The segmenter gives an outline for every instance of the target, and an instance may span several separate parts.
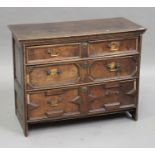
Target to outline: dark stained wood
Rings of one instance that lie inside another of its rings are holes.
[[[105,56],[103,55],[112,54],[118,54],[120,52],[124,53],[127,52],[132,51],[130,52],[135,51],[137,51],[138,41],[138,37],[137,39],[133,38],[131,39],[125,40],[103,41],[91,42],[89,45],[89,50],[88,52],[90,57]]]
[[[90,100],[90,112],[95,112],[98,110],[102,109],[104,112],[109,111],[114,111],[127,108],[132,108],[136,107],[137,90],[136,85],[136,80],[132,81],[119,82],[108,83],[106,84],[93,86],[89,87],[89,96],[92,96],[93,98],[94,99]]]
[[[13,25],[9,26],[12,32],[13,51],[15,92],[15,108],[16,114],[23,129],[25,136],[28,136],[28,128],[31,123],[36,123],[49,122],[61,120],[90,117],[126,112],[135,120],[137,120],[138,112],[138,103],[139,83],[142,37],[142,35],[146,29],[124,18],[115,18],[111,19],[103,19],[80,21],[37,24],[31,24]]]
[[[32,103],[38,105],[34,108],[29,110],[28,113],[28,118],[29,120],[40,119],[44,119],[48,117],[59,117],[65,115],[69,115],[71,116],[75,114],[80,114],[79,104],[76,104],[75,100],[78,96],[78,89],[69,89],[71,90],[67,90],[61,91],[60,89],[60,94],[58,90],[58,92],[51,92],[48,96],[46,92],[46,91],[37,92],[33,93],[27,95],[29,102],[28,101],[28,106],[31,106]]]
[[[27,50],[27,63],[35,63],[39,62],[41,63],[45,61],[52,61],[61,60],[61,61],[66,59],[70,59],[79,58],[81,54],[80,53],[80,45],[78,44],[64,44],[66,45],[61,44],[60,45],[48,46],[39,46],[35,47],[37,46],[28,47]]]
[[[28,67],[27,70],[27,83],[29,88],[38,88],[51,86],[55,86],[71,84],[75,84],[77,80],[81,77],[79,77],[79,73],[78,67],[74,64],[65,64],[61,65],[53,65],[32,67]]]
[[[91,62],[90,71],[89,78],[93,80],[91,81],[95,81],[97,80],[101,81],[105,79],[109,79],[118,78],[127,77],[131,78],[137,75],[138,73],[137,59],[136,56],[133,57],[129,56],[131,57],[119,58],[119,57],[111,59],[105,60],[93,61]]]
[[[145,28],[128,20],[124,18],[113,18],[109,19],[103,19],[85,20],[81,21],[63,22],[52,23],[36,24],[28,24],[12,25],[8,26],[13,33],[16,38],[21,41],[25,40],[29,40],[48,39],[70,37],[85,36],[89,35],[104,34],[119,33],[124,32],[143,31],[145,30]]]
[[[28,130],[27,113],[27,107],[24,96],[25,96],[24,83],[24,66],[23,61],[24,63],[24,58],[21,51],[22,50],[19,45],[17,41],[13,38],[12,37],[13,53],[14,71],[14,85],[15,103],[15,111],[18,119],[23,130],[25,136],[29,135],[28,134]]]

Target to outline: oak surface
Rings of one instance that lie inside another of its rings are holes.
[[[65,120],[70,119],[93,117],[103,115],[108,115],[116,113],[122,113],[127,112],[136,121],[138,117],[138,102],[140,67],[142,36],[146,29],[124,18],[114,18],[110,19],[101,19],[80,21],[37,24],[31,24],[13,25],[9,26],[12,32],[13,51],[15,96],[15,111],[26,137],[28,134],[29,126],[34,123],[39,123]]]
[[[84,36],[91,35],[104,34],[117,33],[126,32],[141,31],[145,30],[145,28],[139,25],[124,18],[113,18],[109,19],[103,19],[85,20],[81,21],[61,22],[51,23],[31,24],[26,24],[12,25],[8,26],[13,33],[16,38],[21,41],[27,40],[31,40],[59,38],[69,37]]]

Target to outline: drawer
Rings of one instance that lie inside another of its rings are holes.
[[[27,85],[28,89],[48,87],[54,87],[62,85],[76,84],[77,83],[80,81],[80,70],[79,66],[75,63],[68,63],[70,64],[65,64],[49,65],[31,66],[27,68]]]
[[[74,117],[82,115],[88,115],[109,112],[115,112],[113,111],[132,109],[136,107],[137,101],[137,85],[136,80],[129,80],[131,81],[115,82],[110,82],[105,84],[84,86],[76,88],[69,88],[55,89],[43,91],[30,92],[27,94],[28,112],[28,120],[35,120],[51,118],[55,119],[59,118]]]
[[[95,60],[90,62],[89,73],[89,79],[91,79],[93,81],[98,81],[114,79],[126,78],[130,78],[135,76],[138,75],[138,60],[139,60],[137,56],[132,56],[128,57],[120,57],[104,60]]]
[[[132,80],[134,81],[118,82],[114,82],[100,85],[92,86],[89,87],[89,111],[90,113],[105,112],[109,112],[126,109],[131,108],[135,108],[137,103],[137,87],[136,80]]]
[[[74,102],[78,97],[79,96],[77,88],[74,88],[70,89],[58,89],[43,91],[39,91],[27,94],[28,112],[28,119],[31,120],[43,119],[50,118],[66,117],[71,116],[79,115],[80,113],[79,108],[79,104],[78,104],[75,102]]]
[[[89,57],[98,57],[106,55],[115,54],[124,53],[135,52],[139,51],[137,50],[138,46],[138,38],[134,38],[132,39],[117,40],[107,41],[100,41],[90,42],[88,46],[88,53]]]
[[[69,59],[75,59],[80,57],[80,44],[76,43],[72,44],[56,45],[34,46],[30,47],[27,47],[26,51],[27,53],[27,63],[39,63],[51,61],[55,61]]]

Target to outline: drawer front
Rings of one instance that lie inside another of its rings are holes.
[[[136,80],[130,80],[132,81],[120,82],[112,82],[104,84],[90,86],[90,85],[86,86],[82,86],[78,88],[62,89],[55,89],[44,91],[31,92],[27,94],[28,112],[28,120],[35,120],[51,118],[56,119],[58,118],[75,117],[83,114],[88,115],[109,112],[115,112],[115,111],[131,109],[135,108],[137,103],[137,85]]]
[[[89,43],[88,49],[89,57],[95,57],[107,55],[112,54],[125,53],[130,52],[137,51],[138,41],[139,40],[135,38],[133,39],[121,40],[107,41],[103,41],[93,42]]]
[[[109,112],[126,109],[129,108],[133,108],[136,106],[137,98],[137,92],[136,79],[135,81],[121,82],[116,82],[93,86],[89,87],[89,98],[90,96],[89,105],[89,111],[90,113],[103,112]]]
[[[41,63],[46,61],[50,61],[61,60],[70,59],[79,58],[80,56],[80,44],[76,43],[78,44],[70,44],[60,45],[44,46],[28,47],[26,51],[27,51],[27,62],[30,63],[34,63],[32,62],[38,63],[36,62]]]
[[[138,57],[132,56],[131,57],[117,58],[105,60],[101,60],[91,61],[90,64],[89,78],[93,80],[91,81],[99,81],[112,79],[121,78],[130,78],[136,76],[138,73]]]
[[[28,88],[32,89],[35,88],[39,88],[52,86],[56,86],[72,84],[77,84],[80,79],[80,70],[78,66],[76,64],[72,63],[71,64],[53,65],[44,66],[28,67],[27,70],[27,84]]]
[[[80,113],[79,108],[79,104],[73,101],[76,101],[79,96],[78,91],[79,90],[74,88],[74,89],[67,90],[59,89],[50,90],[46,91],[42,91],[33,93],[27,95],[28,105],[28,119],[31,120],[43,119],[50,118],[55,118],[68,116],[72,116],[79,115]]]

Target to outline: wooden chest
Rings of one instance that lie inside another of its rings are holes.
[[[28,128],[30,124],[35,123],[47,122],[77,118],[91,117],[116,113],[128,112],[133,119],[137,120],[138,97],[141,47],[142,41],[142,35],[146,29],[124,18],[114,18],[112,19],[102,19],[79,21],[36,24],[32,24],[10,25],[9,27],[12,32],[14,71],[15,95],[15,106],[16,114],[23,129],[25,136],[28,136]]]

